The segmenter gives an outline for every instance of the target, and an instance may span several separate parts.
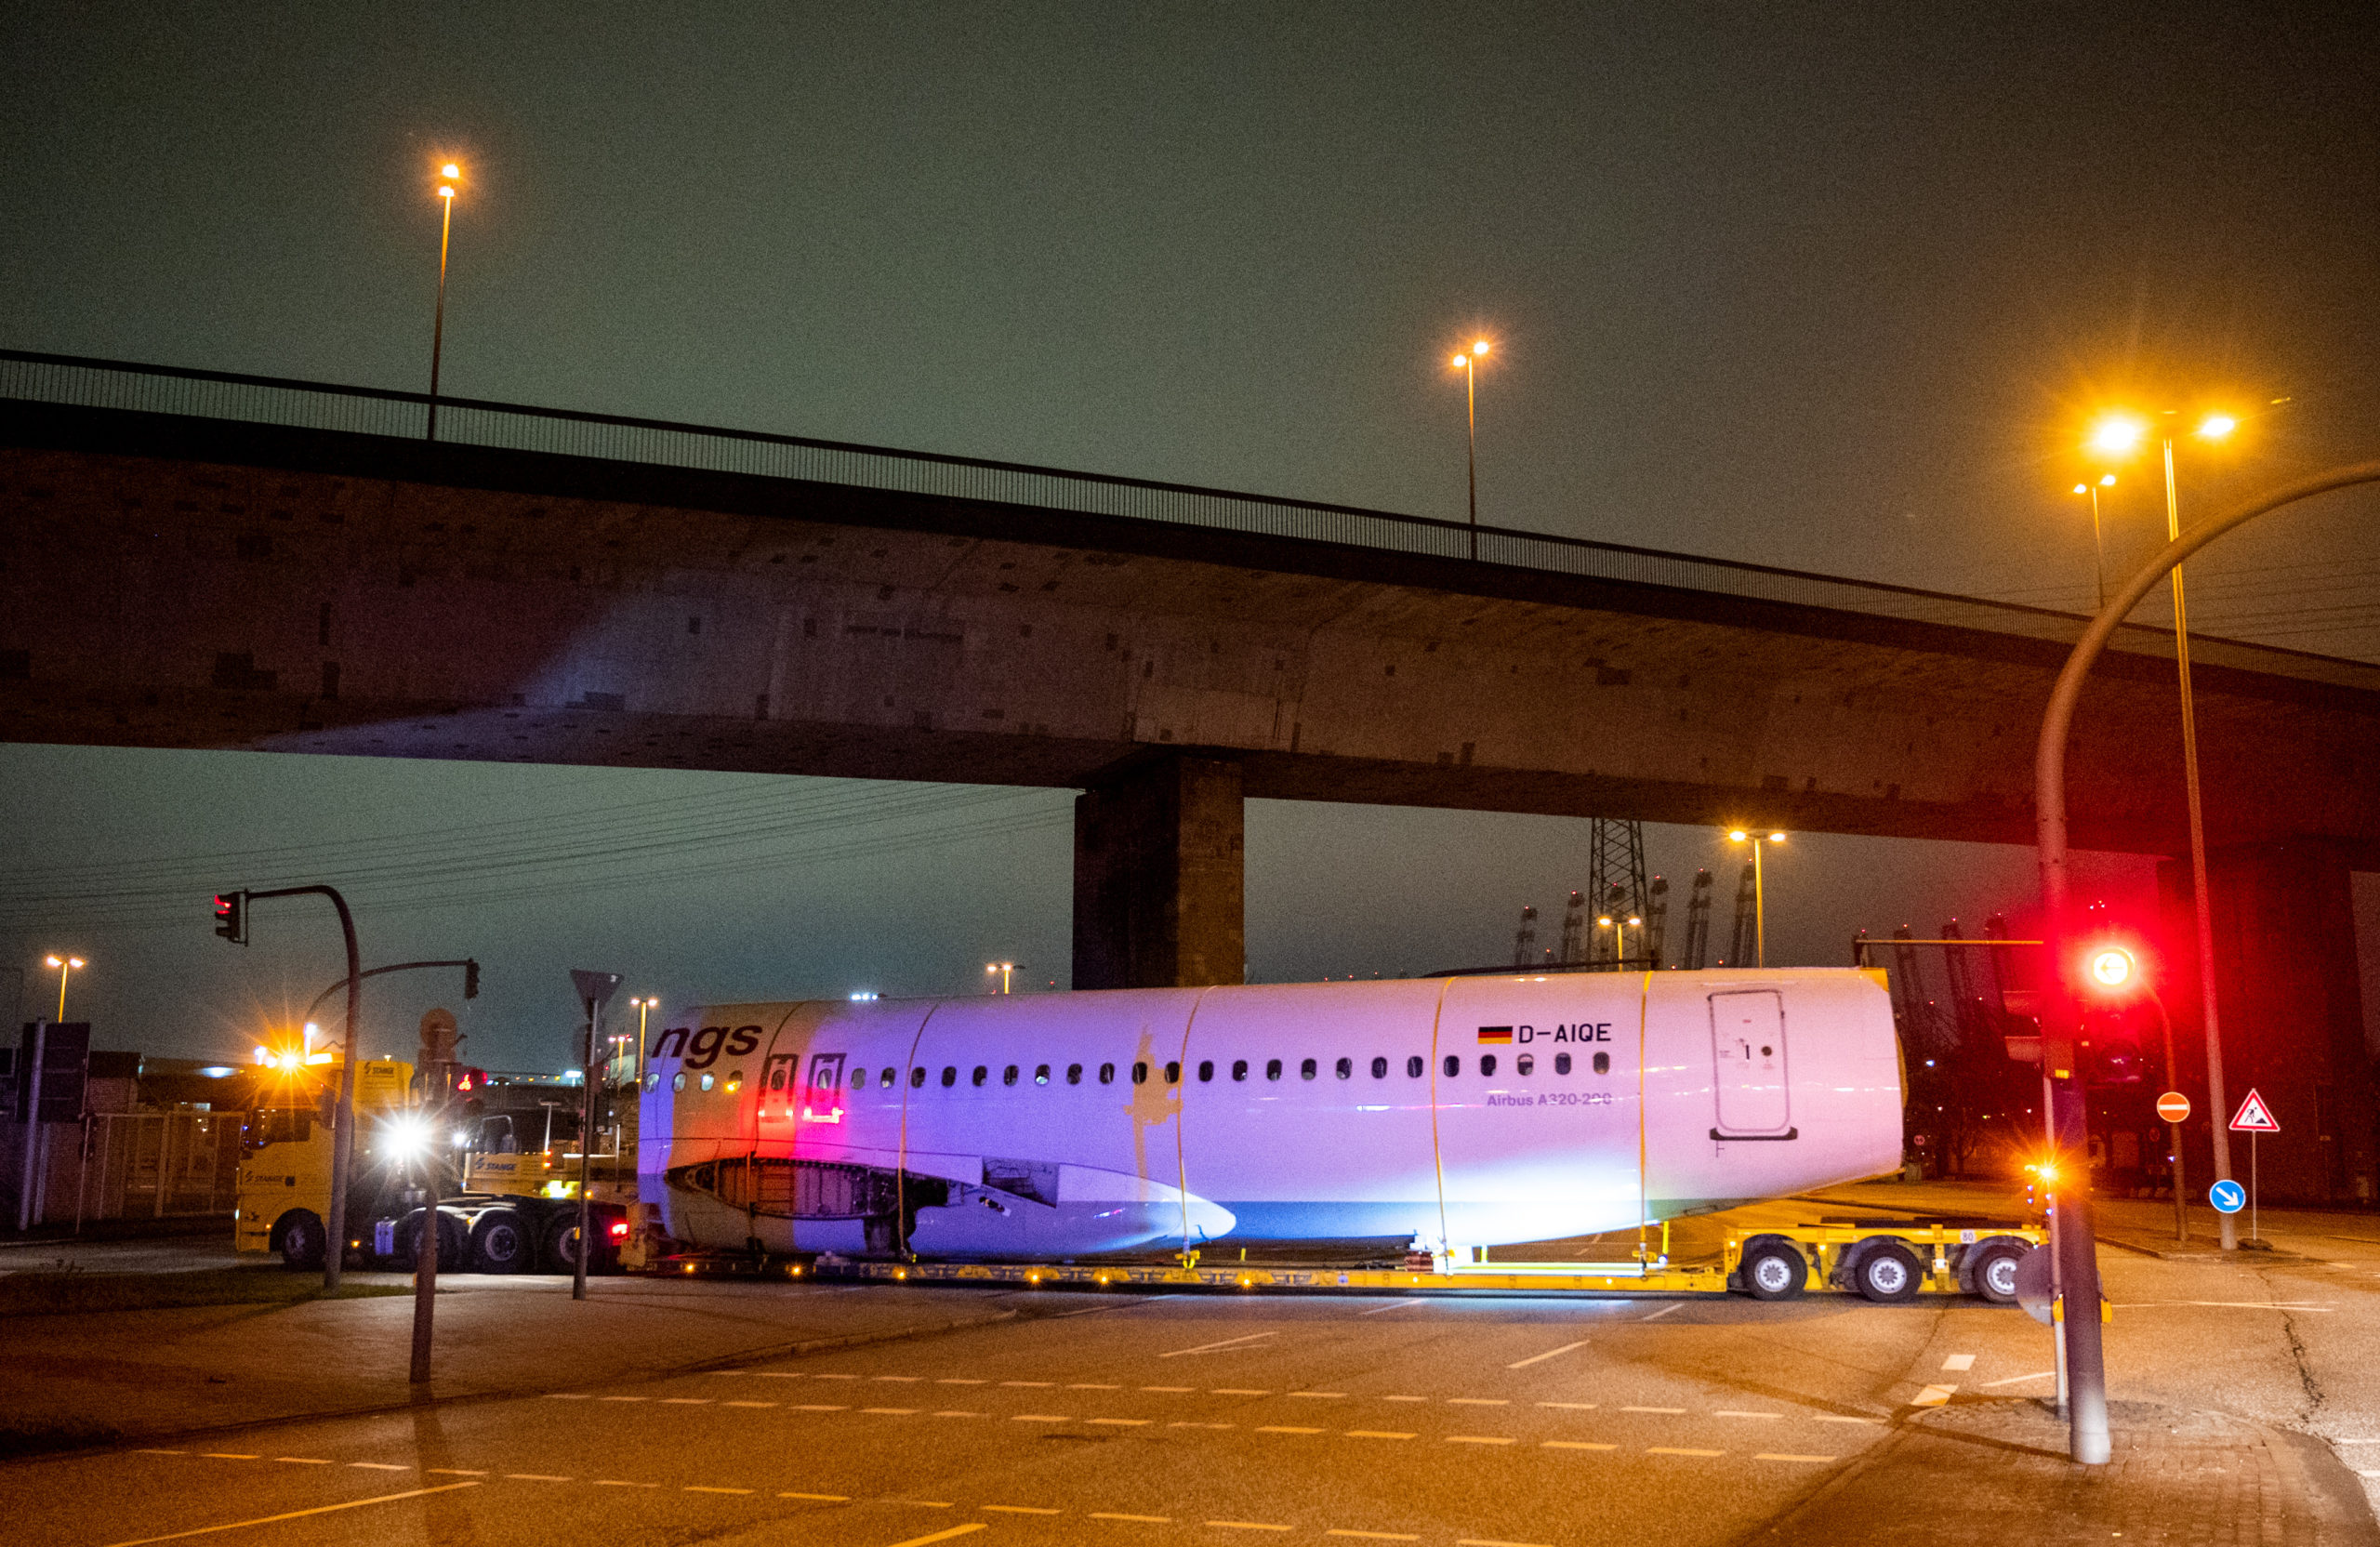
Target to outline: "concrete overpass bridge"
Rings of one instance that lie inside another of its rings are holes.
[[[1524,532],[1452,523],[1311,502],[781,436],[445,398],[431,443],[420,395],[0,350],[0,502],[11,604],[0,617],[0,735],[16,742],[252,749],[959,781],[1077,788],[1076,985],[1236,982],[1241,970],[1241,804],[1247,797],[1404,804],[1928,838],[2030,842],[2031,753],[2043,702],[2082,619],[2041,609]],[[2230,1011],[2291,1040],[2307,1111],[2371,1112],[2347,874],[2380,866],[2380,667],[2215,640],[2193,642]],[[2070,777],[2077,844],[2168,856],[2185,851],[2171,640],[2147,627],[2127,628],[2086,695]],[[2369,1117],[2341,1119],[2320,1170],[2345,1193],[2373,1170]],[[2186,902],[2188,879],[2168,860],[2166,892]]]

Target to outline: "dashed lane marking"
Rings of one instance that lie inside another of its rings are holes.
[[[1088,1517],[1091,1519],[1108,1520],[1137,1523],[1170,1524],[1172,1517],[1107,1512],[1091,1512]]]
[[[661,1486],[657,1483],[608,1479],[597,1479],[593,1486],[603,1487],[657,1488]]]
[[[1807,1455],[1785,1453],[1757,1453],[1753,1459],[1761,1461],[1814,1463],[1832,1463],[1837,1458],[1831,1455]]]
[[[202,1453],[203,1459],[218,1459],[245,1461],[260,1459],[258,1455],[244,1453]]]
[[[546,1395],[546,1399],[563,1400],[590,1400],[589,1394],[576,1393],[550,1393]]]
[[[1284,1532],[1292,1530],[1291,1526],[1279,1524],[1213,1520],[1203,1522],[1206,1527],[1212,1528]]]
[[[919,1409],[904,1408],[873,1407],[860,1408],[859,1411],[864,1414],[889,1415],[914,1415]]]
[[[1137,1390],[1146,1393],[1183,1394],[1193,1392],[1196,1388],[1184,1386],[1157,1385],[1143,1385]]]
[[[774,1402],[745,1400],[730,1400],[721,1405],[733,1408],[771,1408],[779,1405]]]
[[[1990,1389],[2032,1380],[2053,1378],[2056,1372],[2052,1370],[2032,1373],[2003,1379],[1985,1383],[1977,1389]]]
[[[849,1496],[829,1495],[805,1492],[786,1491],[778,1494],[779,1498],[798,1500],[808,1501],[831,1502],[839,1503],[851,1501]]]
[[[1615,1444],[1558,1440],[1540,1441],[1540,1448],[1598,1451],[1610,1451],[1619,1448]]]
[[[1067,1389],[1081,1390],[1094,1390],[1114,1391],[1123,1389],[1119,1384],[1103,1383],[1076,1382],[1068,1385]]]
[[[756,1490],[747,1488],[734,1488],[689,1485],[682,1488],[682,1491],[711,1494],[738,1495],[750,1495]]]
[[[1090,1423],[1096,1425],[1121,1426],[1146,1426],[1154,1422],[1154,1420],[1120,1418],[1100,1418],[1090,1420]]]
[[[792,1409],[798,1411],[838,1412],[849,1410],[846,1405],[812,1404],[795,1404]]]
[[[967,1410],[949,1409],[937,1411],[932,1415],[938,1418],[969,1418],[985,1416],[981,1412]]]
[[[410,1466],[392,1463],[383,1463],[368,1461],[353,1461],[347,1464],[353,1469],[377,1470],[390,1472],[404,1472],[413,1470]]]
[[[872,1378],[877,1382],[914,1383],[921,1382],[926,1378],[919,1376],[897,1375],[879,1375]]]
[[[1216,1430],[1227,1430],[1236,1426],[1233,1424],[1224,1422],[1209,1422],[1180,1421],[1168,1424],[1168,1427]]]
[[[646,1401],[647,1397],[635,1395],[606,1395],[598,1399],[606,1402],[629,1403],[635,1403]]]
[[[1391,1395],[1380,1398],[1385,1402],[1414,1403],[1425,1403],[1432,1399],[1427,1397],[1415,1395]]]
[[[982,1512],[1030,1515],[1058,1515],[1064,1512],[1054,1508],[995,1504],[977,1505]]]
[[[1056,1382],[1044,1381],[1018,1381],[1011,1380],[998,1382],[1002,1387],[1024,1388],[1048,1388],[1056,1386]]]
[[[927,1547],[932,1544],[988,1528],[985,1522],[971,1522],[966,1524],[892,1545],[894,1547]]]
[[[1448,1398],[1448,1405],[1484,1406],[1503,1406],[1510,1405],[1510,1399],[1454,1398]]]
[[[1510,1445],[1514,1443],[1514,1437],[1506,1436],[1488,1436],[1449,1435],[1445,1437],[1445,1442],[1449,1443],[1483,1445]]]
[[[1516,1369],[1528,1367],[1588,1345],[1586,1340],[1580,1340],[1507,1365],[1506,1369]]]
[[[1673,1415],[1682,1415],[1687,1410],[1680,1408],[1632,1406],[1624,1406],[1618,1410],[1624,1412]]]
[[[1418,1306],[1429,1303],[1421,1300],[1413,1300],[1387,1304],[1358,1313],[1359,1316],[1369,1316]]]
[[[1646,1449],[1646,1454],[1696,1457],[1718,1457],[1726,1453],[1721,1450],[1684,1448],[1653,1447]]]
[[[1348,1394],[1342,1392],[1310,1391],[1296,1391],[1286,1394],[1290,1398],[1326,1399],[1343,1398]]]
[[[427,1474],[483,1477],[490,1474],[485,1469],[426,1468]]]
[[[1671,1315],[1684,1307],[1682,1303],[1673,1304],[1641,1318],[1642,1321],[1648,1321]]]
[[[1945,1358],[1941,1368],[1944,1372],[1965,1372],[1972,1368],[1976,1361],[1977,1355],[1971,1353],[1950,1355]]]
[[[1883,1423],[1882,1420],[1869,1417],[1844,1415],[1819,1414],[1813,1416],[1817,1421],[1842,1423],[1876,1425]]]
[[[1421,1540],[1418,1535],[1370,1531],[1344,1528],[1331,1528],[1325,1531],[1325,1536],[1380,1540],[1415,1541]]]
[[[1349,1437],[1397,1440],[1409,1440],[1417,1437],[1415,1433],[1364,1430],[1352,1430],[1346,1432]]]
[[[325,1459],[289,1457],[273,1457],[276,1462],[290,1464],[328,1465],[334,1463]]]
[[[947,1509],[955,1507],[951,1501],[944,1501],[901,1499],[887,1499],[880,1501],[885,1503],[938,1509]]]
[[[506,1474],[505,1480],[524,1480],[557,1483],[567,1483],[573,1481],[572,1477],[554,1474]]]
[[[1021,1414],[1012,1416],[1012,1421],[1039,1422],[1068,1422],[1073,1421],[1068,1415]]]
[[[1243,1388],[1210,1388],[1209,1394],[1253,1396],[1271,1395],[1270,1390]]]
[[[1540,1408],[1576,1410],[1589,1410],[1596,1408],[1598,1405],[1593,1403],[1546,1401],[1540,1401],[1534,1405]]]
[[[813,1378],[822,1380],[855,1381],[860,1378],[856,1373],[841,1372],[821,1372],[814,1374]]]
[[[321,1506],[263,1517],[192,1528],[167,1534],[113,1543],[110,1547],[147,1547],[152,1543],[173,1540],[390,1502],[479,1486],[476,1482],[467,1481],[409,1490],[394,1494]]]
[[[1313,1427],[1272,1425],[1274,1426],[1257,1426],[1254,1432],[1267,1434],[1298,1435],[1310,1435],[1325,1433],[1324,1429]]]
[[[709,1405],[712,1399],[707,1398],[666,1398],[662,1400],[662,1405]]]
[[[169,1455],[182,1455],[188,1453],[182,1450],[149,1448],[137,1450],[135,1454]]]
[[[981,1385],[989,1383],[987,1380],[980,1378],[939,1378],[934,1383],[943,1384]]]
[[[1168,1352],[1157,1356],[1163,1358],[1191,1355],[1240,1347],[1252,1342],[1277,1336],[1276,1331],[1268,1331]]]

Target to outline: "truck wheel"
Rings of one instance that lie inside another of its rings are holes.
[[[1877,1303],[1904,1303],[1916,1296],[1923,1276],[1918,1260],[1904,1247],[1891,1240],[1875,1245],[1860,1258],[1854,1275],[1856,1288],[1862,1296]]]
[[[325,1236],[324,1226],[317,1216],[307,1210],[296,1210],[285,1216],[275,1226],[279,1251],[284,1267],[293,1271],[319,1271],[324,1265]]]
[[[510,1210],[494,1210],[482,1216],[470,1235],[470,1262],[475,1271],[493,1274],[509,1274],[526,1271],[535,1257],[534,1237],[528,1225],[520,1214]]]
[[[2022,1250],[2003,1243],[1982,1249],[1972,1266],[1971,1277],[1977,1295],[1994,1304],[2014,1304],[2016,1300],[2016,1266],[2023,1254]]]
[[[458,1218],[441,1210],[437,1216],[438,1267],[443,1271],[464,1271],[469,1265],[469,1239]],[[401,1219],[393,1234],[396,1250],[395,1271],[415,1271],[424,1210],[416,1209]]]
[[[1752,1298],[1763,1301],[1779,1301],[1799,1297],[1806,1288],[1807,1263],[1800,1251],[1790,1244],[1771,1241],[1753,1247],[1742,1259],[1739,1269],[1742,1284]]]
[[[553,1223],[547,1236],[543,1255],[547,1271],[558,1274],[575,1274],[578,1257],[579,1235],[575,1214],[562,1215]]]

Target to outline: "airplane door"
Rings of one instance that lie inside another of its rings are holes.
[[[1714,1066],[1716,1120],[1711,1138],[1792,1139],[1798,1135],[1790,1124],[1786,1028],[1780,994],[1771,989],[1712,993],[1709,998]]]

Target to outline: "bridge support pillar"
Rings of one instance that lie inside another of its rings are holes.
[[[2236,1107],[2251,1088],[2259,1090],[2282,1129],[2259,1142],[2258,1168],[2265,1197],[2303,1202],[2371,1203],[2380,1187],[2380,1104],[2360,978],[2352,871],[2373,868],[2373,856],[2316,838],[2217,850],[2209,856],[2216,979],[2228,1103]],[[2196,970],[2189,865],[2185,859],[2162,862],[2159,878],[2165,947],[2161,992],[2175,1019],[2181,1088],[2201,1106],[2187,1128],[2193,1204],[2203,1202],[2209,1160],[2205,1123],[2228,1121],[2230,1112],[2205,1112],[2205,1064]],[[2246,1138],[2232,1136],[2233,1174],[2245,1183],[2249,1169]]]
[[[1126,769],[1077,797],[1072,984],[1078,989],[1204,985],[1242,982],[1245,959],[1242,767],[1234,760],[1170,753]]]

